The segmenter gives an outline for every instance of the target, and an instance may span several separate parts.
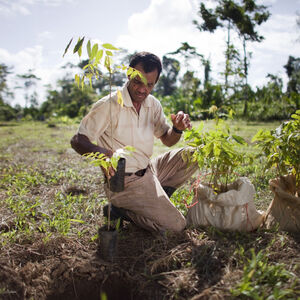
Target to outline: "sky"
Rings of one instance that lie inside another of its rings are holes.
[[[201,22],[197,14],[199,7],[200,0],[84,0],[0,0],[0,63],[13,67],[8,83],[15,95],[15,99],[9,100],[11,105],[19,104],[24,105],[23,93],[17,88],[16,74],[26,74],[30,68],[36,76],[40,78],[37,89],[41,101],[46,100],[45,86],[51,84],[54,89],[57,79],[62,78],[65,71],[62,67],[68,62],[79,63],[78,57],[68,53],[63,59],[62,55],[70,39],[84,36],[88,39],[102,43],[110,43],[117,47],[124,48],[131,53],[135,51],[150,51],[161,57],[167,53],[172,52],[179,48],[183,42],[187,42],[206,58],[211,60],[213,79],[219,82],[223,80],[220,74],[224,68],[224,56],[226,32],[221,29],[212,34],[205,32],[200,32],[193,23],[195,19]],[[287,79],[284,67],[288,60],[289,55],[300,58],[300,30],[296,23],[297,11],[300,15],[300,0],[256,0],[258,4],[266,5],[271,14],[269,20],[258,28],[258,32],[266,38],[260,43],[248,43],[247,48],[252,54],[249,71],[249,82],[253,88],[260,87],[267,82],[266,75],[270,73],[281,77],[286,85]],[[192,68],[202,74],[204,69],[194,61]],[[202,0],[207,6],[211,8],[213,0]],[[241,46],[241,41],[234,37],[234,42],[237,47]]]

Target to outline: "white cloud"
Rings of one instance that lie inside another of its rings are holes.
[[[270,19],[259,29],[259,33],[265,37],[264,41],[260,43],[249,43],[249,50],[253,52],[253,59],[251,60],[250,75],[251,83],[255,86],[262,86],[268,80],[264,77],[269,73],[281,76],[286,84],[287,80],[287,77],[283,66],[287,63],[289,55],[299,57],[300,49],[300,43],[296,41],[298,36],[295,24],[295,15],[282,15],[277,14],[271,15]]]
[[[128,34],[119,37],[116,44],[127,49],[131,52],[144,50],[153,52],[160,56],[173,51],[180,47],[182,42],[187,42],[192,46],[196,47],[198,52],[204,55],[206,59],[210,59],[212,67],[212,74],[213,78],[220,80],[220,74],[224,69],[224,55],[226,34],[225,30],[220,29],[213,34],[206,32],[201,32],[192,24],[192,20],[199,19],[197,12],[199,8],[199,3],[194,0],[176,0],[172,1],[164,0],[152,0],[148,8],[140,13],[134,14],[128,19]],[[264,24],[258,28],[258,32],[267,38],[261,43],[248,43],[249,50],[253,52],[253,57],[250,62],[249,78],[251,83],[254,87],[260,83],[262,84],[265,80],[265,76],[269,73],[285,76],[283,66],[288,61],[288,55],[292,55],[299,56],[300,50],[300,43],[296,44],[297,34],[295,23],[295,15],[271,15],[270,19]],[[236,47],[241,48],[241,43],[231,32]],[[277,0],[268,0],[263,3],[269,5],[276,3]],[[197,67],[201,76],[203,72],[202,67]],[[205,1],[206,5],[211,4],[211,1]]]
[[[25,15],[29,15],[30,13],[30,8],[31,6],[40,4],[41,5],[55,6],[59,6],[66,2],[71,4],[72,0],[2,0],[0,3],[0,14],[7,15],[15,14],[20,15],[18,14]]]
[[[52,40],[54,37],[55,36],[53,32],[45,31],[38,34],[38,41],[39,43],[44,41],[47,40]]]
[[[8,67],[13,67],[11,76],[9,75],[7,83],[8,83],[10,90],[14,92],[15,96],[12,105],[18,104],[25,105],[24,95],[24,91],[21,89],[16,89],[16,86],[22,86],[22,82],[18,81],[17,76],[15,75],[20,75],[28,73],[30,69],[31,72],[39,78],[41,78],[41,80],[37,82],[36,90],[42,103],[45,99],[46,93],[45,85],[52,84],[50,85],[55,86],[58,78],[62,78],[67,72],[60,67],[68,61],[63,61],[57,65],[52,65],[46,66],[46,58],[43,49],[43,47],[38,45],[34,47],[25,49],[16,53],[11,53],[4,49],[0,49],[0,61],[3,61]]]

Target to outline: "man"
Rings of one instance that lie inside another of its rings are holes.
[[[186,225],[185,218],[168,199],[172,192],[181,185],[195,172],[198,165],[194,164],[189,166],[183,160],[181,155],[183,148],[170,151],[156,159],[150,160],[153,150],[154,136],[160,139],[164,145],[171,147],[178,142],[183,130],[191,128],[189,116],[183,112],[179,112],[175,115],[171,114],[172,128],[167,124],[160,102],[150,94],[159,78],[162,68],[160,59],[152,53],[142,52],[134,55],[130,61],[130,67],[140,71],[147,81],[147,85],[143,83],[140,77],[130,78],[121,91],[124,102],[123,108],[117,102],[117,93],[99,100],[92,108],[88,115],[83,118],[77,134],[71,140],[72,147],[80,154],[101,152],[111,158],[114,151],[127,145],[135,147],[135,152],[126,158],[125,190],[117,193],[110,192],[110,199],[112,204],[111,217],[116,218],[121,217],[151,231],[163,231],[168,230],[178,232],[183,230]],[[108,179],[114,175],[114,170],[110,168],[106,174]],[[103,214],[107,216],[107,206]],[[97,145],[92,142],[96,141]]]

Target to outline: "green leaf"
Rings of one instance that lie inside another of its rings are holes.
[[[127,145],[127,146],[124,147],[125,150],[131,152],[133,152],[137,150],[132,146]]]
[[[90,39],[87,44],[87,52],[90,59],[92,53],[91,48],[91,46]]]
[[[77,219],[70,219],[70,222],[75,222],[83,224],[85,224],[85,221]]]
[[[112,167],[116,170],[117,168],[119,157],[116,157],[112,156],[110,160],[111,162]]]
[[[300,115],[294,114],[293,115],[292,113],[291,118],[298,120],[300,120]]]
[[[113,56],[113,53],[111,51],[107,50],[106,51],[106,55],[111,56]]]
[[[80,76],[77,74],[75,74],[75,82],[77,83],[78,89],[80,85]]]
[[[111,68],[112,60],[109,56],[106,56],[105,59],[104,65],[107,69],[110,73],[111,72]]]
[[[92,48],[91,59],[90,57],[91,60],[95,58],[98,52],[98,44],[94,44],[94,46]]]
[[[103,50],[102,49],[98,51],[96,55],[95,62],[96,66],[97,65],[99,64],[101,59],[103,56]]]
[[[68,50],[73,40],[73,39],[72,37],[68,44],[66,48],[65,49],[63,56],[64,57]]]
[[[245,140],[245,139],[240,136],[236,135],[232,135],[232,138],[238,143],[243,145],[247,145],[246,141]]]
[[[117,89],[117,100],[118,104],[120,104],[122,108],[124,104],[123,96],[122,98],[122,94],[119,89],[118,91]]]
[[[82,47],[79,47],[78,52],[79,57],[81,57],[82,53]]]
[[[127,70],[127,76],[130,76],[133,72],[134,69],[131,67],[130,66]]]
[[[102,43],[102,47],[106,49],[113,50],[121,50],[108,43],[104,43],[103,45]]]
[[[78,52],[80,48],[81,48],[85,37],[84,37],[81,39],[79,38],[77,43],[74,48],[73,53],[74,53]]]

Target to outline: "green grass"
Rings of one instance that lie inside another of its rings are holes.
[[[66,237],[81,245],[94,245],[98,228],[104,224],[102,208],[106,201],[102,185],[103,177],[100,169],[93,166],[71,149],[69,141],[77,129],[78,124],[58,124],[54,127],[48,127],[46,123],[22,122],[0,126],[0,217],[0,247],[4,256],[16,245],[33,245],[36,240],[43,240],[45,244],[56,237]],[[230,277],[222,276],[222,281],[210,285],[213,291],[214,285],[217,291],[222,290],[229,298],[238,299],[299,299],[299,288],[297,262],[294,258],[298,248],[297,243],[288,235],[275,231],[259,231],[253,234],[241,233],[228,233],[212,228],[187,230],[188,239],[179,241],[169,249],[157,242],[153,242],[147,251],[142,251],[140,255],[150,254],[145,260],[149,266],[144,268],[142,273],[153,277],[149,269],[156,259],[161,262],[170,263],[172,268],[165,270],[170,273],[174,270],[174,277],[169,285],[168,293],[179,299],[189,299],[196,294],[191,286],[201,283],[207,273],[213,276],[220,276],[211,271],[223,264],[221,268],[228,270]],[[264,164],[263,158],[255,158],[252,165],[241,165],[237,171],[240,175],[249,177],[256,188],[255,202],[258,209],[267,209],[272,197],[267,181],[274,175],[271,171],[266,172],[263,168]],[[249,123],[241,121],[227,121],[231,129],[250,143],[246,152],[254,154],[258,153],[250,142],[253,135],[260,129],[272,129],[277,127],[279,123]],[[191,203],[193,195],[189,184],[175,191],[171,199],[184,214],[187,210],[184,201]],[[155,142],[154,157],[169,150],[157,139]],[[185,282],[175,274],[190,274],[192,280]],[[213,122],[205,122],[205,130],[212,128]],[[185,146],[183,139],[172,148]],[[176,263],[171,264],[170,252]],[[0,286],[0,294],[7,290]],[[192,251],[186,252],[187,243]],[[152,249],[157,245],[156,253]],[[201,277],[195,279],[194,274]],[[139,266],[133,262],[132,266]],[[207,258],[212,264],[207,263]],[[176,282],[181,282],[178,287]]]

